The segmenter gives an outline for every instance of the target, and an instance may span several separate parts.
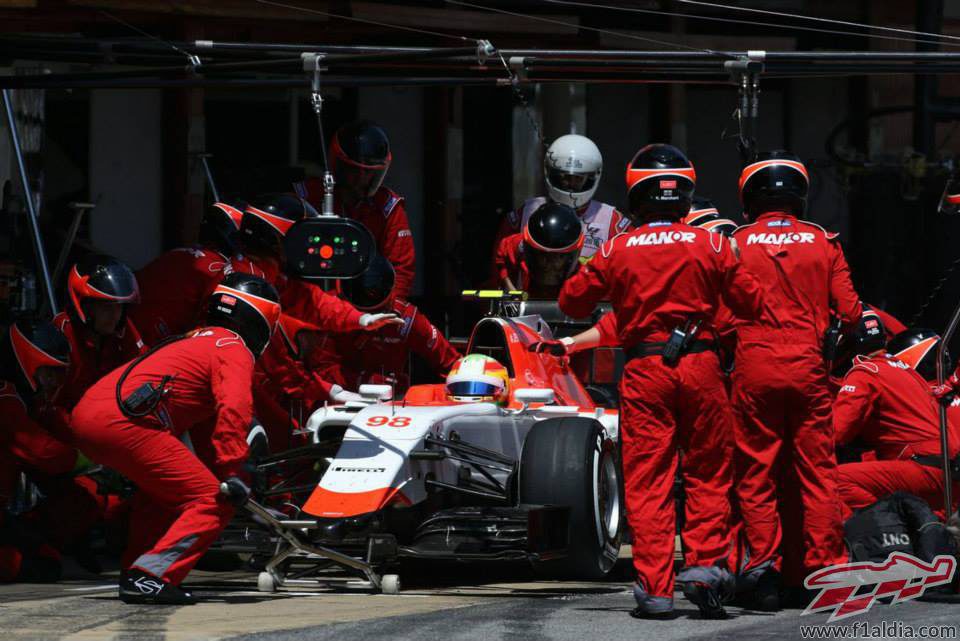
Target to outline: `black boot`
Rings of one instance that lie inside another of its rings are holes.
[[[781,610],[780,593],[781,585],[780,574],[773,570],[768,570],[761,575],[757,582],[755,592],[755,606],[758,611],[775,612]]]
[[[724,566],[698,566],[685,568],[678,574],[677,580],[682,586],[683,592],[686,598],[697,606],[703,619],[724,619],[728,617],[723,605],[731,600],[735,592],[735,579]]]
[[[128,604],[192,605],[198,601],[191,593],[161,579],[137,569],[130,569],[124,573],[119,583],[119,599]]]

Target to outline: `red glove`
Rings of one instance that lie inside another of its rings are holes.
[[[545,340],[543,341],[538,341],[531,344],[528,349],[529,351],[540,354],[540,353],[547,352],[554,356],[560,357],[568,355],[568,349],[567,344],[559,340]]]
[[[938,400],[945,401],[949,400],[949,397],[960,390],[960,376],[958,376],[958,372],[960,372],[960,367],[952,375],[945,380],[943,385],[937,385],[932,388],[932,393]]]

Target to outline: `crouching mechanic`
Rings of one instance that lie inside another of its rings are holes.
[[[60,533],[47,531],[35,532],[5,514],[7,502],[11,499],[18,475],[22,472],[56,475],[68,473],[74,469],[78,459],[77,451],[51,436],[36,420],[36,406],[53,398],[65,379],[71,350],[66,339],[52,324],[17,321],[11,325],[0,345],[0,413],[3,417],[3,427],[0,431],[0,581],[56,581],[60,575],[60,554],[49,538]],[[82,520],[87,516],[81,511],[71,510],[69,517]]]
[[[943,475],[941,470],[939,408],[928,383],[915,369],[887,352],[882,324],[874,314],[866,313],[855,338],[860,355],[854,358],[853,366],[844,378],[833,407],[833,424],[837,445],[846,445],[857,439],[876,454],[876,460],[841,464],[838,470],[839,491],[845,510],[845,519],[854,510],[865,507],[894,492],[903,491],[923,498],[935,511],[943,508]],[[960,425],[950,422],[951,459],[960,452]]]
[[[708,335],[722,298],[740,317],[753,318],[763,313],[760,285],[740,266],[724,236],[677,222],[689,212],[695,181],[694,167],[679,148],[655,143],[641,149],[626,169],[630,217],[636,228],[611,240],[562,287],[559,308],[573,317],[587,316],[601,299],[612,302],[620,342],[628,357],[621,382],[621,423],[627,514],[634,535],[633,556],[638,578],[633,591],[638,604],[633,616],[660,618],[673,617],[675,508],[672,494],[680,449],[684,454],[682,471],[687,490],[686,517],[683,535],[685,567],[676,578],[683,584],[684,594],[699,607],[704,616],[715,618],[726,616],[721,602],[733,596],[734,581],[725,561],[731,549],[729,492],[732,478],[732,416],[714,344],[698,337],[698,330]]]
[[[220,492],[220,481],[237,476],[247,456],[246,436],[252,419],[251,381],[255,362],[269,342],[281,313],[277,291],[263,279],[239,273],[227,276],[209,298],[207,324],[183,338],[166,343],[104,377],[85,394],[73,412],[72,428],[79,446],[94,460],[118,471],[135,483],[140,491],[131,516],[130,540],[124,556],[118,596],[126,603],[192,604],[196,599],[179,585],[227,524],[235,509]],[[188,431],[194,452],[180,440]]]
[[[398,395],[409,387],[409,356],[413,354],[423,359],[434,373],[441,376],[445,375],[461,355],[444,336],[416,306],[396,297],[394,269],[386,258],[376,254],[365,272],[359,278],[341,281],[341,292],[344,298],[363,313],[394,313],[403,323],[396,325],[389,325],[376,331],[357,331],[330,335],[325,347],[314,352],[319,358],[307,359],[311,368],[319,371],[326,378],[349,390],[358,389],[360,385],[387,383],[396,385]]]

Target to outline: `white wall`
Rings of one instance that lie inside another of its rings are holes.
[[[91,240],[94,246],[125,261],[136,270],[161,252],[163,236],[162,212],[162,95],[160,90],[97,90],[91,92],[90,125],[90,196],[98,204],[91,217]]]
[[[423,159],[424,155],[423,108],[423,90],[418,88],[373,87],[359,90],[358,118],[374,120],[385,128],[390,139],[393,161],[384,183],[405,198],[407,212],[411,226],[417,254],[417,277],[413,292],[418,295],[422,290],[423,277],[424,227]]]

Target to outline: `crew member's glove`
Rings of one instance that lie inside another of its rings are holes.
[[[345,390],[343,387],[337,384],[333,384],[330,389],[329,395],[332,400],[339,403],[346,403],[352,401],[362,401],[363,397],[359,394],[354,392]]]
[[[528,350],[537,354],[547,352],[554,356],[561,357],[569,354],[569,348],[573,342],[571,338],[567,337],[557,340],[551,340],[537,341],[529,346]]]
[[[942,402],[949,402],[951,398],[960,388],[960,377],[957,370],[949,377],[945,380],[943,385],[937,385],[933,387],[932,391],[935,397]]]
[[[373,331],[388,325],[401,325],[405,322],[395,314],[391,313],[378,313],[374,314],[366,313],[359,318],[359,323],[361,328],[367,331]]]
[[[236,476],[231,476],[222,481],[220,485],[220,493],[226,497],[235,507],[242,507],[249,500],[251,492],[249,486]]]

